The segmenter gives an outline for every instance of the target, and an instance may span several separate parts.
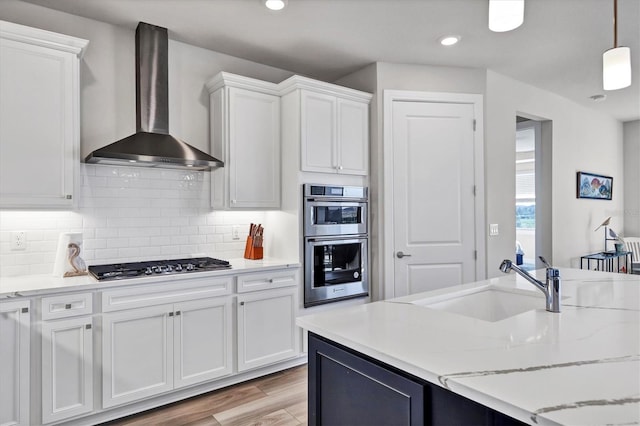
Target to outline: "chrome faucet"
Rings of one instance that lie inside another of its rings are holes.
[[[550,312],[559,313],[560,311],[561,293],[561,283],[559,270],[554,268],[541,256],[539,256],[540,259],[546,267],[546,284],[532,277],[528,272],[513,264],[511,260],[504,259],[500,266],[500,270],[505,273],[509,273],[510,270],[513,270],[543,292],[546,299],[546,310]]]

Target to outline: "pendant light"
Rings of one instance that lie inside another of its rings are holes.
[[[524,17],[524,0],[489,0],[489,30],[496,32],[504,32],[512,30],[518,27],[523,23]]]
[[[631,68],[630,47],[618,47],[617,32],[617,0],[614,0],[614,47],[608,50],[603,53],[603,90],[615,90],[627,87],[631,85]]]

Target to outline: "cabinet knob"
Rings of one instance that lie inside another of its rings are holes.
[[[232,201],[233,205],[234,204],[238,201],[234,199]]]
[[[240,306],[244,306],[245,302],[243,301],[241,301],[240,304]]]
[[[343,165],[342,167],[341,165],[336,168],[339,170],[343,170]]]
[[[68,194],[66,196],[65,194],[65,199],[69,199],[68,200],[72,199],[72,195]]]
[[[21,313],[27,313],[29,312],[29,308],[25,308],[27,307],[21,309]]]
[[[71,309],[72,305],[71,307],[71,304],[65,304],[65,308],[66,310]]]
[[[92,327],[92,325],[90,324],[86,324],[85,327],[87,330],[91,329]]]
[[[177,316],[181,315],[181,311],[176,311],[175,315],[176,313],[176,317]]]
[[[171,317],[175,316],[174,315],[174,313],[173,312],[169,312],[168,316]]]

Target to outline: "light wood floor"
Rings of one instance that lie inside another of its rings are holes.
[[[283,426],[307,424],[307,366],[304,365],[202,395],[108,423],[109,426],[144,426],[148,425],[161,426],[201,426],[272,425]]]

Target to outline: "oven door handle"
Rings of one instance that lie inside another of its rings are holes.
[[[328,236],[320,237],[305,237],[306,242],[330,242],[328,243],[335,242],[333,241],[342,243],[350,241],[356,242],[369,239],[367,234],[355,234],[351,235]]]

